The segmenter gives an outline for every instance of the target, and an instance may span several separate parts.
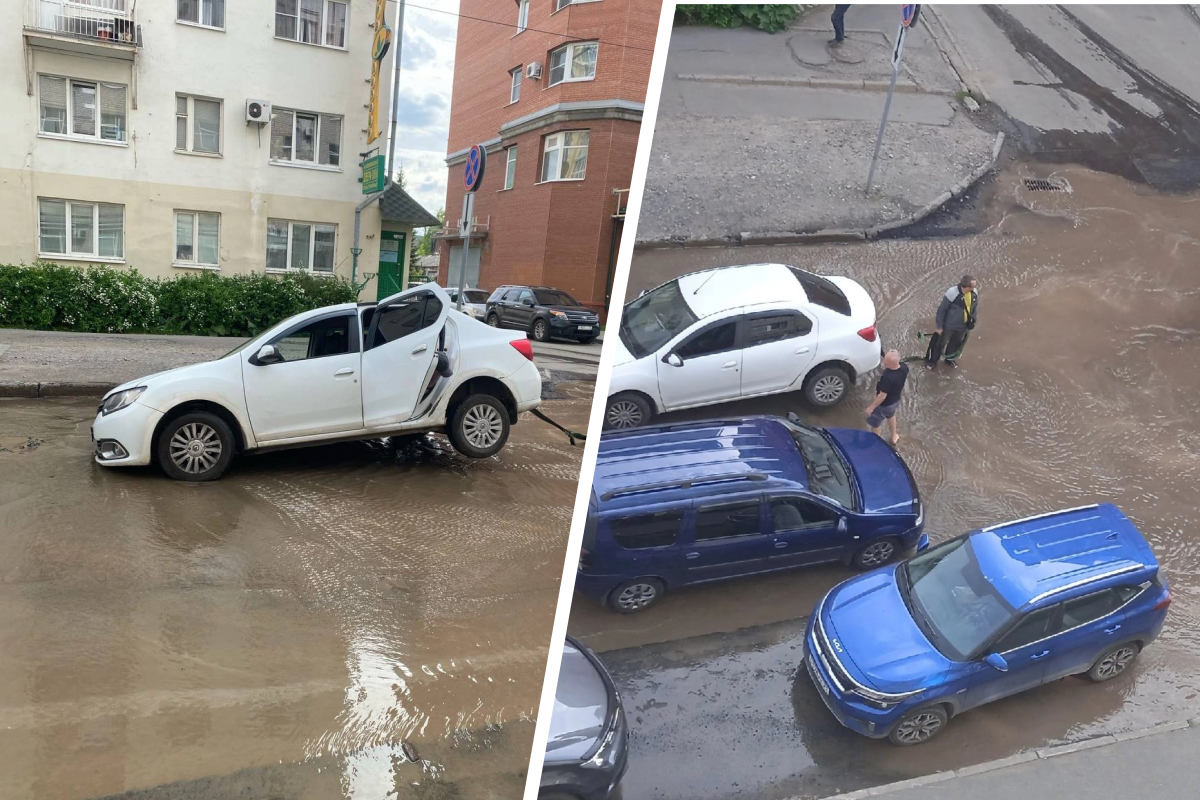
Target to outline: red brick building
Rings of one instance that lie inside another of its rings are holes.
[[[507,283],[546,285],[566,290],[582,303],[601,311],[605,308],[633,165],[661,6],[660,0],[461,0],[447,157],[449,177],[446,207],[447,226],[439,243],[439,282],[457,286],[464,250],[457,224],[462,213],[464,162],[472,145],[485,145],[488,154],[484,180],[477,192],[467,283],[488,290]]]

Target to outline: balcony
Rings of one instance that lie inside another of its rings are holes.
[[[95,56],[132,60],[142,44],[140,27],[136,22],[134,11],[136,0],[27,0],[24,33],[26,40],[31,46]]]

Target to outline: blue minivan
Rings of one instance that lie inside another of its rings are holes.
[[[941,732],[950,717],[981,705],[1074,674],[1102,682],[1122,674],[1142,650],[1160,634],[1171,600],[1168,584],[1149,545],[1130,520],[1112,504],[1100,504],[1045,514],[970,532],[929,549],[906,562],[852,578],[831,590],[816,606],[806,630],[804,666],[826,705],[841,723],[857,733],[903,745],[921,744]]]
[[[916,483],[901,457],[878,436],[861,430],[810,427],[791,414],[788,419],[764,416],[667,424],[605,434],[600,445],[575,590],[624,614],[644,610],[669,590],[681,586],[820,563],[842,561],[864,570],[887,564],[900,552],[929,545],[923,534],[923,511]]]

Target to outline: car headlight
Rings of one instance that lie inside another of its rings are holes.
[[[141,386],[113,393],[105,398],[101,405],[102,414],[106,416],[131,404],[145,391],[147,387]]]
[[[558,311],[550,311],[551,315],[560,318],[566,319],[568,315],[564,312]]]

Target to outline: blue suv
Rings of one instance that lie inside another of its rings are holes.
[[[1077,673],[1103,682],[1123,673],[1141,650],[1160,634],[1171,599],[1168,585],[1146,540],[1118,507],[1102,504],[1050,513],[974,531],[931,548],[907,562],[861,575],[837,586],[820,601],[810,619],[805,636],[805,666],[823,701],[842,724],[860,734],[902,745],[922,744],[941,732],[950,717],[980,705]]]
[[[793,417],[759,417],[691,422],[606,433],[600,445],[575,590],[623,613],[639,612],[656,602],[666,590],[686,585],[825,562],[844,561],[864,570],[882,566],[902,551],[925,547],[922,506],[914,479],[901,458],[876,435],[861,430],[823,429],[805,425]]]

